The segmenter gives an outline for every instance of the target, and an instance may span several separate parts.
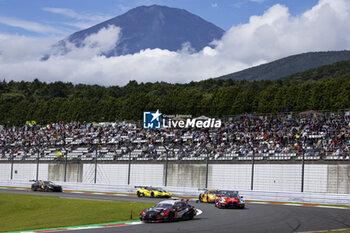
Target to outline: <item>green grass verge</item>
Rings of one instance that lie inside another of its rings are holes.
[[[350,229],[344,229],[340,230],[336,230],[326,231],[323,233],[350,233]]]
[[[0,193],[0,232],[27,230],[61,227],[92,224],[114,222],[131,220],[131,209],[132,211],[132,220],[138,219],[141,211],[154,205],[153,203],[127,202],[88,200],[66,199],[52,197],[33,195],[11,194],[6,194]]]

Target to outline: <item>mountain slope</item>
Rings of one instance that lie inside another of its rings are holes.
[[[163,6],[154,5],[150,6],[141,6],[133,9],[121,15],[106,21],[84,30],[75,33],[69,36],[65,41],[61,41],[59,45],[64,46],[67,41],[74,43],[76,47],[81,47],[85,38],[99,31],[103,28],[107,28],[110,24],[121,28],[121,37],[112,51],[103,55],[111,56],[115,56],[135,53],[148,48],[152,49],[157,48],[173,51],[181,50],[183,44],[189,42],[192,48],[198,51],[207,46],[214,40],[222,37],[224,30],[185,10]]]
[[[307,70],[307,71],[296,73],[289,76],[283,77],[276,80],[279,83],[285,85],[300,85],[304,83],[311,83],[309,84],[326,81],[339,78],[350,79],[350,60],[345,60],[347,61],[342,61],[319,67]]]
[[[350,60],[350,51],[332,51],[328,52],[313,52],[295,55],[291,56],[268,63],[254,67],[234,73],[218,77],[218,79],[227,79],[242,80],[244,79],[249,81],[258,80],[273,80],[300,72],[330,64],[341,61]]]

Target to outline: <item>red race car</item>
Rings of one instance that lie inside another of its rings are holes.
[[[243,200],[243,196],[239,196],[238,191],[225,190],[221,190],[219,194],[217,194],[215,201],[215,206],[219,208],[241,208],[241,209],[245,208],[245,201]]]

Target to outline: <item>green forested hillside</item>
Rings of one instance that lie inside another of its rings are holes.
[[[328,52],[312,52],[295,55],[284,58],[271,62],[230,74],[219,77],[218,79],[249,80],[249,81],[258,80],[275,80],[281,77],[289,76],[298,72],[303,72],[313,68],[321,67],[322,66],[331,64],[342,61],[350,60],[350,51],[330,51]]]
[[[247,113],[278,113],[285,109],[292,111],[302,111],[311,109],[320,110],[333,110],[350,108],[350,61],[344,61],[273,81],[252,81],[217,80],[211,79],[199,82],[193,82],[186,84],[171,84],[162,82],[150,83],[138,83],[132,80],[124,87],[113,86],[109,87],[58,82],[50,83],[41,82],[37,79],[32,82],[0,82],[0,124],[22,125],[29,120],[34,120],[41,124],[45,123],[63,121],[89,121],[142,120],[142,111],[159,110],[164,114],[190,114],[194,116],[204,115],[213,116],[223,116]]]

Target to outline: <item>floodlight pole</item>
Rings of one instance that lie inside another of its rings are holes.
[[[11,181],[13,178],[13,167],[14,157],[13,159],[14,155],[12,153],[11,158]]]
[[[68,181],[67,180],[67,158],[68,154],[66,148],[65,132],[62,133],[64,133],[63,136],[63,147],[65,155],[65,159],[64,174],[64,182]]]
[[[127,147],[129,152],[128,167],[128,185],[130,185],[130,178],[131,164],[131,152],[130,147]]]
[[[168,168],[168,150],[166,147],[166,157],[165,172],[165,181],[164,186],[167,186],[167,182]]]
[[[165,175],[164,186],[167,186],[168,174],[168,158],[169,148],[168,148],[165,146],[164,145],[164,137],[163,139],[163,145],[164,147],[166,151],[166,155],[165,168]],[[172,149],[173,155],[174,153],[174,146]]]
[[[98,152],[98,148],[96,148],[95,155],[95,165],[94,180],[94,184],[96,184],[97,180],[97,164]]]
[[[252,161],[251,176],[251,190],[253,190],[254,186],[254,175],[255,159],[255,152],[253,147]]]
[[[95,185],[97,181],[97,163],[99,151],[99,149],[101,142],[101,132],[99,132],[98,140],[98,144],[95,152],[95,169],[94,180]]]
[[[39,163],[40,149],[40,142],[38,142],[38,146],[37,157],[37,162],[36,177],[36,182],[38,179],[39,167]]]
[[[305,154],[302,150],[302,167],[301,182],[301,192],[304,192],[304,172],[305,158]]]
[[[206,161],[206,177],[205,184],[205,188],[208,188],[208,175],[209,161],[209,152],[207,148],[205,146],[206,154],[207,154]]]

